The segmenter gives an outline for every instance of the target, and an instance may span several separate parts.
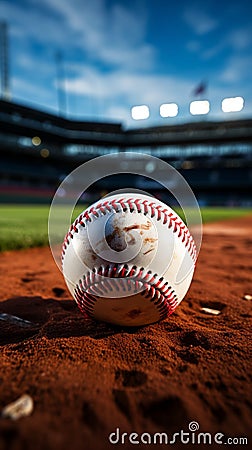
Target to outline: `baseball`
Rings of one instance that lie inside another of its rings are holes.
[[[71,226],[65,238],[62,249],[62,268],[64,277],[69,290],[83,313],[97,320],[125,326],[142,326],[162,320],[169,316],[176,308],[185,296],[191,284],[197,257],[195,243],[187,227],[178,215],[167,205],[153,197],[141,194],[125,194],[108,196],[93,204],[80,214]]]

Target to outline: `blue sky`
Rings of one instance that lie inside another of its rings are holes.
[[[193,91],[201,81],[207,82],[207,89],[202,98],[209,99],[211,106],[208,120],[252,117],[252,9],[251,0],[221,0],[190,1],[182,0],[70,0],[1,0],[0,19],[6,21],[9,27],[10,79],[12,100],[53,112],[58,112],[56,53],[60,52],[64,69],[64,76],[61,80],[61,89],[66,95],[67,103],[66,114],[72,119],[121,121],[125,126],[166,124],[190,121],[189,104],[194,98]],[[245,106],[242,112],[229,114],[221,112],[222,97],[244,96]],[[133,123],[130,114],[131,106],[146,103],[150,108],[150,119]],[[176,118],[159,118],[159,104],[177,102],[180,111]]]

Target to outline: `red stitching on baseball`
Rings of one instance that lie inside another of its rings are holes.
[[[120,265],[114,264],[109,268],[100,267],[82,277],[76,285],[74,292],[74,296],[78,306],[82,312],[84,312],[93,317],[94,315],[94,306],[98,297],[104,298],[104,292],[119,290],[118,283],[123,289],[123,291],[127,291],[126,286],[129,293],[134,287],[133,295],[138,293],[139,288],[141,288],[139,294],[154,304],[158,308],[161,320],[170,315],[176,308],[179,302],[174,290],[169,286],[167,281],[164,283],[163,277],[158,278],[158,274],[154,274],[150,271],[143,277],[143,267],[137,271],[134,265],[130,270],[126,263],[122,268]],[[109,278],[104,277],[101,281],[100,274],[103,274],[111,272]],[[135,278],[131,279],[133,272]],[[111,278],[111,273],[113,273],[113,278]],[[123,273],[123,278],[121,277]]]
[[[182,222],[180,218],[176,216],[171,212],[166,209],[161,210],[162,205],[156,205],[155,202],[150,202],[146,199],[144,200],[131,198],[129,199],[122,198],[120,199],[106,200],[97,204],[97,205],[91,207],[78,217],[74,221],[65,237],[62,247],[62,263],[67,248],[69,244],[69,238],[72,239],[75,232],[78,232],[78,225],[85,227],[87,221],[92,222],[92,215],[96,218],[99,217],[99,211],[103,214],[112,210],[119,213],[121,209],[125,211],[129,208],[130,213],[136,210],[139,213],[143,212],[145,215],[150,214],[151,218],[155,217],[155,212],[157,212],[157,220],[162,220],[162,213],[163,215],[163,219],[162,223],[166,225],[168,221],[168,228],[173,228],[173,230],[178,236],[184,244],[188,251],[194,263],[196,262],[197,256],[197,250],[193,239],[189,231]]]

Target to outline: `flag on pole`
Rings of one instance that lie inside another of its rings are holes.
[[[199,96],[205,93],[207,89],[207,83],[204,81],[201,82],[201,83],[196,86],[192,93],[193,96]]]

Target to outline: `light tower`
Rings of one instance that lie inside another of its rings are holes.
[[[8,56],[9,52],[8,45],[8,27],[6,22],[2,22],[1,24],[0,22],[0,39],[1,51],[0,49],[1,55],[0,53],[1,61],[1,96],[3,100],[9,101],[11,96],[10,94],[9,77],[9,60]]]

